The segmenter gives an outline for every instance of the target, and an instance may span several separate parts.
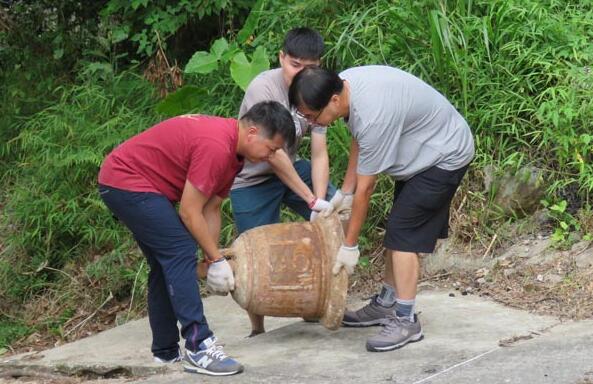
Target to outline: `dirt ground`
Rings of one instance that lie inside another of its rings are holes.
[[[500,248],[488,255],[481,250],[472,254],[445,243],[438,247],[434,254],[423,256],[419,289],[441,288],[450,290],[450,295],[472,295],[487,296],[503,304],[535,313],[556,316],[563,319],[582,319],[593,318],[593,243],[589,241],[576,242],[569,250],[556,249],[546,234],[537,234],[520,238],[505,247]],[[369,256],[369,265],[365,268],[360,268],[355,273],[350,289],[350,294],[369,297],[380,290],[383,274],[383,250],[379,249]]]

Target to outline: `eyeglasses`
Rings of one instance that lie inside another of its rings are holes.
[[[300,118],[307,120],[310,123],[314,124],[322,113],[325,108],[324,106],[314,117],[311,117],[311,115],[306,115],[299,111],[296,112],[296,115]]]

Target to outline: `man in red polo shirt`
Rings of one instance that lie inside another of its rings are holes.
[[[221,255],[217,246],[221,222],[220,207],[245,159],[254,162],[266,161],[285,144],[292,145],[295,135],[294,123],[288,109],[276,102],[263,102],[255,105],[239,120],[199,115],[180,116],[162,122],[122,143],[106,157],[99,174],[99,192],[106,205],[130,230],[150,265],[148,288],[148,314],[153,337],[152,350],[156,362],[175,362],[183,359],[178,346],[179,338],[178,321],[181,325],[181,333],[185,341],[185,370],[213,375],[229,375],[242,372],[242,364],[225,355],[209,327],[203,312],[203,307],[196,279],[196,256],[198,243],[210,264],[206,285],[215,292],[226,293],[234,288],[233,273],[228,263]],[[179,201],[179,214],[174,208]]]

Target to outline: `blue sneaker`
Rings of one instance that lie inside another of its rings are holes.
[[[239,362],[225,355],[221,345],[216,345],[217,339],[213,335],[200,343],[198,351],[193,352],[186,349],[184,361],[184,370],[193,373],[198,373],[216,376],[232,375],[242,372],[244,368]]]

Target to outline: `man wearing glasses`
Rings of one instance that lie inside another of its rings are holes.
[[[333,272],[337,274],[343,266],[350,275],[359,259],[358,240],[378,175],[382,173],[392,176],[396,181],[393,204],[387,223],[384,245],[387,250],[385,266],[385,281],[381,294],[375,295],[369,304],[357,311],[346,311],[342,324],[349,326],[385,325],[381,331],[367,340],[366,350],[378,352],[392,350],[422,338],[422,329],[414,310],[419,270],[418,253],[432,253],[438,238],[447,238],[450,203],[474,155],[473,137],[466,121],[444,96],[420,79],[404,71],[386,66],[364,66],[346,70],[339,74],[320,68],[306,68],[294,78],[289,91],[290,103],[304,115],[318,124],[327,125],[339,118],[344,118],[353,137],[348,167],[341,190],[355,192],[350,220],[344,242],[337,255]]]

